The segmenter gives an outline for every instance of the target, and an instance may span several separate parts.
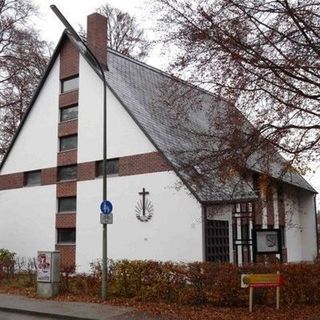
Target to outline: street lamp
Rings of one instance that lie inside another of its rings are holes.
[[[77,33],[59,10],[54,4],[49,6],[59,19],[64,25],[66,29],[72,36],[77,43],[81,51],[89,58],[89,62],[94,69],[100,74],[103,81],[103,192],[102,196],[103,202],[107,200],[107,184],[106,177],[107,173],[106,169],[107,157],[107,90],[106,88],[107,84],[103,68],[100,63],[90,49],[81,38]],[[102,299],[106,299],[107,295],[107,223],[102,223],[103,229],[102,252]]]

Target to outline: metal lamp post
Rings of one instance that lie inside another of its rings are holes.
[[[105,202],[107,198],[107,182],[106,177],[107,173],[106,169],[107,157],[107,93],[106,86],[107,84],[103,68],[95,56],[87,45],[83,41],[77,33],[59,10],[55,5],[50,5],[50,7],[59,19],[64,25],[66,29],[74,38],[80,46],[80,47],[86,54],[90,61],[90,63],[101,75],[103,82],[103,187],[102,198]],[[107,223],[102,223],[103,231],[102,254],[102,299],[106,299],[107,295]]]

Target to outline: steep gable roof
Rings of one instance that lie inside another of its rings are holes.
[[[215,112],[220,112],[224,110],[224,106],[222,102],[215,99],[213,95],[198,88],[193,87],[180,80],[174,79],[161,71],[109,49],[108,54],[108,69],[105,73],[108,86],[157,149],[163,153],[194,196],[201,202],[210,202],[229,201],[243,199],[256,199],[256,195],[247,181],[241,177],[234,176],[222,182],[213,171],[201,184],[193,183],[189,177],[188,170],[184,170],[183,166],[186,153],[199,149],[199,139],[195,133],[206,132],[210,127],[208,116],[213,116]],[[199,108],[193,108],[194,101],[187,98],[183,100],[181,112],[187,114],[189,118],[189,123],[183,125],[175,113],[172,117],[170,106],[166,105],[163,92],[173,80],[178,86],[174,89],[183,92],[196,91],[199,99]],[[44,76],[38,88],[11,144],[9,149],[0,166],[0,170],[6,160],[14,142],[22,127],[33,104],[36,99],[64,41],[69,38],[100,77],[99,71],[94,65],[82,44],[73,39],[68,33],[64,32],[59,42]],[[281,175],[281,166],[277,163],[283,161],[279,155],[277,161],[273,161],[270,171],[271,176],[303,189],[316,193],[310,184],[298,173],[288,173]],[[260,172],[261,168],[255,162],[251,169]]]
[[[181,155],[182,151],[199,150],[199,133],[208,131],[212,124],[208,120],[213,113],[224,111],[224,105],[221,101],[217,101],[213,95],[198,88],[193,87],[181,81],[174,79],[168,75],[156,69],[122,55],[112,50],[108,51],[108,60],[109,72],[105,73],[108,84],[122,102],[155,144],[180,173],[182,177],[188,173],[181,171],[182,161]],[[203,185],[199,188],[191,186],[202,201],[234,200],[241,198],[254,198],[255,194],[250,186],[242,179],[231,178],[223,184],[212,175],[210,185]],[[182,96],[184,90],[196,96],[197,102],[202,105],[194,109],[191,104],[195,102],[188,93],[183,101],[182,112],[188,113],[189,117],[188,123],[178,119],[176,110],[173,116],[169,115],[172,111],[163,96],[165,90],[171,90],[167,87],[175,82],[179,84],[173,90],[180,90]],[[295,172],[283,174],[281,165],[284,161],[280,154],[273,155],[274,161],[270,164],[269,173],[273,177],[311,192],[317,192],[302,176]],[[258,164],[251,159],[251,169],[258,172],[262,171]]]

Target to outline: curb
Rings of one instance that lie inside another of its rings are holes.
[[[10,307],[8,307],[0,306],[0,311],[29,315],[47,317],[58,319],[71,320],[97,320],[97,318],[93,318],[74,316],[70,316],[61,314],[53,313],[48,313],[39,311],[23,309],[17,309]],[[107,320],[159,320],[163,320],[163,318],[162,317],[158,317],[154,318],[155,317],[149,317],[142,312],[128,312],[128,313],[121,315],[117,315],[110,318]]]
[[[86,318],[74,316],[69,316],[60,314],[41,312],[32,310],[18,309],[10,307],[8,307],[0,306],[0,311],[10,312],[11,313],[15,313],[38,316],[49,317],[58,319],[73,320],[98,320],[95,318],[90,318],[86,317]]]

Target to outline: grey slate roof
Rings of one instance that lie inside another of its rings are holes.
[[[212,126],[211,120],[221,112],[225,112],[225,108],[222,102],[217,100],[209,93],[172,78],[163,72],[109,49],[108,56],[108,65],[109,71],[105,73],[108,85],[137,124],[155,146],[167,159],[172,165],[175,171],[187,186],[192,194],[201,202],[230,201],[245,199],[255,199],[256,195],[245,179],[235,175],[224,180],[218,179],[214,171],[204,174],[200,182],[193,182],[190,178],[190,172],[184,166],[185,162],[191,162],[196,155],[200,157],[205,150],[213,150],[216,142],[206,139],[207,133],[218,129]],[[67,37],[77,46],[80,52],[101,78],[101,76],[88,55],[85,47],[65,31],[60,39],[47,69],[36,91],[5,156],[0,164],[1,170],[24,123],[46,80],[63,44]],[[300,175],[293,172],[282,175],[281,164],[283,160],[280,155],[275,155],[270,167],[270,176],[311,192],[316,193],[315,189]],[[254,159],[249,159],[248,165],[253,171],[264,172]],[[167,100],[169,95],[175,99],[181,97],[178,103],[178,109],[173,110]]]
[[[181,178],[188,182],[188,172],[182,168],[187,152],[201,152],[201,148],[205,149],[208,142],[207,138],[202,141],[201,135],[211,130],[210,118],[225,108],[223,103],[216,100],[211,94],[186,84],[181,81],[177,81],[160,71],[122,55],[110,49],[108,55],[108,70],[105,74],[109,86],[139,125],[180,174]],[[237,176],[228,179],[222,183],[213,172],[200,186],[189,182],[189,186],[198,197],[200,201],[221,201],[256,198],[256,196],[252,189],[246,181]],[[280,164],[284,161],[278,154],[270,167],[270,173],[275,179],[280,177],[283,181],[312,192],[316,192],[312,187],[303,177],[296,173],[287,173],[283,176]],[[178,105],[181,109],[181,120],[176,110],[172,110],[167,102],[167,96],[170,96],[170,89],[173,96],[178,90],[183,99]],[[256,171],[262,171],[257,164],[253,162],[252,169]],[[188,122],[183,118],[188,116]],[[211,148],[215,145],[213,140]],[[172,90],[175,82],[176,85]]]

